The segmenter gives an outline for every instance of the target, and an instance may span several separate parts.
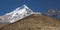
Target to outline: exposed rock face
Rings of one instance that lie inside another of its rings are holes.
[[[6,23],[5,25],[4,22],[1,21],[2,20],[6,22],[6,20],[9,20],[7,18],[9,17],[4,15],[2,16],[0,16],[0,27],[1,28],[9,24]]]
[[[0,16],[0,23],[6,23],[6,24],[10,21],[6,21],[8,20],[8,16],[6,15],[2,15],[4,16]]]
[[[2,16],[0,16],[0,20],[9,20],[7,18],[9,17],[6,15]]]
[[[14,23],[8,25],[0,29],[1,30],[60,30],[60,21],[46,16],[35,14],[30,16],[20,20]]]

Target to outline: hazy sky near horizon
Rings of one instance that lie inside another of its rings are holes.
[[[46,9],[51,8],[56,9],[60,9],[60,0],[0,0],[0,15],[3,15],[4,14],[12,11],[18,7],[19,7],[25,4],[26,5],[31,9],[34,11],[41,12],[42,14],[45,10],[46,12]]]

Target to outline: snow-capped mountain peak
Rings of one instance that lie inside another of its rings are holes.
[[[25,11],[21,9],[30,9],[25,5],[22,6],[17,8],[13,11],[9,13],[5,14],[8,15],[12,13],[16,13],[18,11]]]
[[[11,23],[23,18],[28,16],[34,13],[33,12],[31,9],[29,9],[26,5],[22,5],[24,6],[19,7],[13,11],[9,13],[5,14],[10,17],[8,18]]]
[[[33,14],[37,13],[35,14],[40,14],[42,13],[38,13],[34,12],[25,5],[22,6],[17,8],[13,11],[4,15],[7,16],[7,17],[6,21],[5,19],[0,22],[7,22],[12,23],[24,18],[32,14]]]

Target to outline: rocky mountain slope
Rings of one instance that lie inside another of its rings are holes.
[[[45,16],[37,14],[33,14],[29,16],[16,22],[8,25],[0,29],[1,30],[60,30],[60,20],[58,20]]]

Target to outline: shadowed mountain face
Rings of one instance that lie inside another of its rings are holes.
[[[14,23],[8,25],[0,29],[1,30],[60,30],[60,21],[46,16],[35,14],[34,14],[30,16],[20,20],[21,21],[18,21]]]
[[[44,15],[55,18],[59,20],[60,20],[60,10],[56,9],[47,9],[49,10],[45,11],[43,15]]]

